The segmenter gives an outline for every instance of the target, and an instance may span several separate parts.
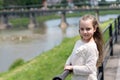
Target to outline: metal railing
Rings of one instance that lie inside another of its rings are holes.
[[[105,44],[104,49],[108,48],[109,47],[108,51],[105,57],[104,58],[102,65],[99,67],[98,68],[98,77],[97,75],[98,79],[99,80],[104,80],[104,67],[105,67],[108,60],[109,55],[110,56],[113,56],[113,44],[117,42],[118,33],[119,35],[120,33],[119,31],[120,27],[120,15],[111,23],[110,24],[110,25],[103,30],[102,34],[105,35],[109,35],[109,39],[107,39]],[[65,79],[71,72],[69,70],[65,70],[64,72],[59,75],[54,77],[53,80],[65,80]]]

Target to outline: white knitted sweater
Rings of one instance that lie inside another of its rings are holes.
[[[66,62],[66,65],[68,65],[72,64],[73,68],[73,71],[72,80],[97,80],[97,69],[96,65],[98,57],[98,52],[97,47],[95,42],[84,43],[83,41],[79,40],[78,40],[75,45],[71,55],[69,57]]]

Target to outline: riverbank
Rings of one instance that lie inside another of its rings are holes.
[[[74,44],[76,41],[76,40],[80,39],[79,36],[75,36],[77,37],[69,38],[65,38],[62,43],[58,46],[57,46],[49,51],[45,52],[31,60],[27,62],[26,62],[20,66],[17,67],[7,72],[0,74],[0,80],[50,80],[56,75],[62,72],[63,70],[64,65],[66,60],[70,54],[74,45]],[[99,25],[103,26],[102,27],[102,29],[103,29],[114,20],[110,20],[105,22]]]

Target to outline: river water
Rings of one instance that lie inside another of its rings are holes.
[[[35,30],[28,30],[12,31],[0,31],[0,72],[4,72],[8,70],[10,66],[15,60],[21,58],[19,59],[24,59],[24,61],[26,61],[30,60],[38,55],[40,55],[42,52],[47,51],[60,44],[62,41],[64,37],[73,37],[77,35],[79,35],[78,30],[78,24],[79,18],[68,18],[67,21],[69,25],[65,31],[64,31],[59,27],[60,21],[61,23],[60,19],[46,21],[45,23],[41,25],[39,29]],[[105,21],[111,18],[115,18],[119,15],[107,15],[103,16],[99,16],[101,17],[99,18],[101,22],[104,21]]]

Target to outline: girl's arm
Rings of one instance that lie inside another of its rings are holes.
[[[75,51],[78,43],[78,42],[77,40],[74,46],[73,50],[71,54],[68,58],[65,64],[65,66],[67,66],[71,65],[71,58]]]

